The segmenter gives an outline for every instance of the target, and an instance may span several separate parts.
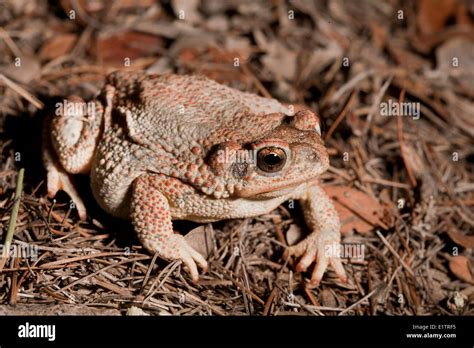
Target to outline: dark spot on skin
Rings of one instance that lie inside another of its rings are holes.
[[[319,154],[315,152],[308,156],[308,159],[313,162],[320,162],[320,158]]]
[[[233,176],[240,179],[244,178],[247,174],[248,170],[248,164],[246,163],[234,163],[232,166],[232,172]]]

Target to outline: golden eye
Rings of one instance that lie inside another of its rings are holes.
[[[279,171],[283,168],[287,160],[287,156],[284,150],[280,148],[276,147],[267,147],[258,151],[257,156],[257,164],[258,168],[265,172],[272,173]]]

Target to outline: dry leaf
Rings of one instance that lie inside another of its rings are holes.
[[[329,41],[326,47],[313,50],[307,61],[304,65],[300,74],[304,79],[306,81],[310,81],[315,78],[325,69],[336,61],[340,61],[342,59],[343,51],[342,47],[338,43],[334,41]]]
[[[156,1],[152,0],[115,0],[114,4],[113,5],[120,9],[129,9],[136,10],[140,8],[148,8],[152,6],[156,6]]]
[[[284,44],[277,40],[268,38],[260,31],[255,31],[254,36],[259,48],[267,53],[262,58],[262,62],[267,70],[272,73],[276,80],[286,79],[292,81],[295,75],[297,66],[297,53],[294,51],[287,48]]]
[[[157,36],[135,32],[124,32],[108,36],[101,35],[98,40],[97,45],[96,52],[99,58],[104,64],[123,68],[126,57],[131,60],[154,55],[159,52],[163,44],[163,40]]]
[[[242,76],[240,69],[235,69],[234,64],[235,59],[239,59],[242,65],[247,60],[247,56],[242,56],[242,54],[249,54],[249,52],[242,52],[238,50],[229,50],[224,47],[220,47],[216,44],[210,42],[196,44],[200,39],[196,37],[197,41],[194,40],[188,44],[182,45],[178,55],[180,63],[187,66],[196,73],[206,76],[211,79],[221,83],[230,83],[241,80]],[[196,60],[202,62],[202,64],[195,64]]]
[[[28,56],[21,57],[20,65],[16,67],[15,63],[8,64],[0,67],[0,72],[12,80],[25,85],[27,84],[40,75],[41,65],[36,57]]]
[[[404,145],[405,157],[414,173],[417,178],[424,176],[422,175],[426,173],[426,167],[422,157],[420,155],[417,151],[415,147],[410,143],[405,143]]]
[[[174,12],[176,16],[180,19],[187,21],[191,23],[195,23],[201,21],[201,16],[198,10],[200,4],[200,0],[172,0],[171,3]]]
[[[202,225],[188,232],[184,237],[188,244],[206,258],[208,258],[213,248],[214,233],[214,229],[207,227],[210,225]]]
[[[336,209],[339,215],[341,222],[341,233],[346,234],[354,230],[360,233],[366,233],[373,230],[374,226],[379,225],[384,214],[384,209],[378,202],[376,199],[356,189],[344,186],[328,186],[324,188],[325,192],[334,200]]]
[[[423,59],[418,55],[411,52],[402,44],[396,41],[397,40],[393,40],[388,43],[388,49],[391,55],[397,63],[408,70],[418,70],[423,68],[430,67],[429,61]]]
[[[246,62],[250,57],[252,53],[253,49],[249,39],[245,37],[235,37],[231,36],[233,37],[226,37],[224,46],[227,51],[233,51],[238,52],[238,56],[242,58]]]
[[[428,35],[441,31],[444,27],[449,17],[455,13],[457,6],[457,0],[421,0],[419,3],[419,10],[417,16],[417,23],[419,31],[423,34]]]
[[[474,41],[467,38],[459,37],[447,41],[437,48],[436,53],[437,71],[442,75],[452,78],[464,87],[474,93]]]
[[[116,15],[121,11],[137,11],[141,9],[149,9],[153,6],[158,6],[155,0],[124,0],[104,1],[78,0],[60,0],[59,3],[65,13],[69,15],[73,9],[76,13],[75,20],[82,24],[94,25],[99,26],[104,25],[102,19],[107,18],[106,13],[113,9]]]
[[[447,233],[452,240],[459,245],[460,245],[467,249],[474,248],[474,236],[468,236],[464,234],[460,233],[460,232],[453,228],[449,228]]]
[[[374,43],[379,49],[383,49],[385,47],[387,35],[387,31],[385,27],[381,24],[377,22],[373,21],[369,21],[371,22],[369,23],[372,35],[372,40],[373,38]]]
[[[427,272],[432,280],[431,285],[431,296],[436,304],[446,299],[447,295],[447,291],[443,287],[444,285],[449,284],[451,280],[446,273],[440,271],[433,268],[434,269],[428,269]]]
[[[297,56],[295,52],[286,49],[286,47],[279,43],[275,43],[272,47],[268,54],[267,54],[262,58],[262,62],[269,71],[271,71],[277,80],[285,79],[289,80],[293,80],[296,72],[296,60]]]
[[[474,113],[474,104],[470,100],[466,98],[462,98],[450,92],[446,92],[445,94],[450,111],[451,115],[452,115],[451,119],[458,128],[474,137],[474,119],[472,116]]]
[[[170,59],[167,57],[162,57],[158,59],[153,63],[153,64],[146,69],[147,74],[160,74],[160,75],[173,73],[172,63]]]
[[[126,313],[126,316],[150,316],[150,314],[143,311],[144,310],[140,308],[135,306],[131,306],[130,309],[129,307]]]
[[[453,274],[457,276],[460,279],[466,282],[470,283],[474,283],[474,277],[472,271],[472,267],[468,258],[464,256],[453,256],[450,260],[449,267]]]
[[[337,300],[332,291],[327,289],[323,289],[320,294],[319,298],[320,302],[322,305],[323,306],[331,308],[336,308],[338,307],[337,302]]]
[[[41,59],[46,60],[51,60],[66,54],[73,48],[77,38],[75,34],[65,33],[66,34],[61,34],[53,37],[46,42],[41,48],[39,54]]]

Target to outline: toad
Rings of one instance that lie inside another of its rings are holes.
[[[47,188],[49,197],[54,197],[58,190],[65,190],[75,203],[80,217],[86,218],[85,207],[70,178],[75,174],[90,174],[93,196],[104,210],[114,216],[131,220],[140,241],[146,249],[166,260],[181,260],[194,282],[199,278],[199,267],[204,273],[208,267],[205,258],[188,244],[182,235],[174,231],[172,221],[181,219],[202,222],[258,216],[272,211],[286,200],[293,199],[300,201],[310,234],[301,242],[287,249],[287,254],[299,258],[296,271],[305,271],[315,262],[310,282],[314,285],[319,283],[329,264],[341,280],[346,281],[345,271],[336,250],[340,242],[340,221],[333,204],[318,182],[318,177],[329,168],[328,154],[321,137],[319,118],[311,110],[302,110],[292,115],[286,107],[276,100],[262,97],[228,87],[201,76],[161,75],[147,75],[141,72],[114,72],[107,77],[106,84],[97,98],[87,104],[87,108],[62,107],[45,122],[43,161],[47,171]],[[73,95],[65,101],[71,105],[83,105],[85,100]]]

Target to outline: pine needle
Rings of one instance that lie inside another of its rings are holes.
[[[23,189],[24,168],[21,168],[18,174],[15,193],[14,198],[15,202],[14,202],[11,214],[8,228],[5,240],[3,246],[2,255],[0,259],[0,272],[2,272],[5,264],[8,259],[10,252],[10,247],[12,242],[13,236],[16,226],[18,213],[20,204],[21,196]]]

